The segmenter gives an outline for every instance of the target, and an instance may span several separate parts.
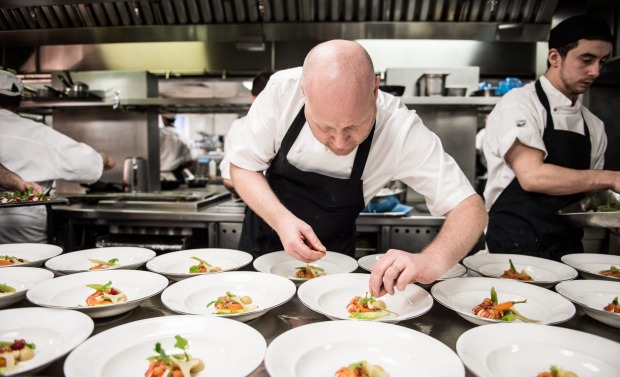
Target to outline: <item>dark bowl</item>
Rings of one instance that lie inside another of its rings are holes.
[[[390,85],[387,85],[383,86],[379,86],[379,90],[391,94],[395,96],[402,96],[404,92],[405,88],[405,86]]]

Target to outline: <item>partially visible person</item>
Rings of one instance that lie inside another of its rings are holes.
[[[107,153],[99,153],[88,145],[78,142],[43,124],[19,116],[16,112],[21,100],[23,84],[19,78],[7,71],[0,71],[0,160],[5,168],[22,178],[24,182],[16,183],[23,188],[36,181],[43,193],[49,193],[53,186],[54,180],[59,179],[82,183],[94,183],[101,177],[103,170],[113,169],[115,162]],[[28,242],[33,243],[47,243],[47,215],[45,206],[32,206],[0,209],[0,244]]]
[[[12,191],[18,191],[23,192],[27,191],[31,188],[33,189],[33,193],[38,194],[43,193],[43,188],[35,182],[29,182],[25,181],[18,175],[8,169],[0,163],[0,190],[2,189]]]
[[[163,126],[160,130],[160,179],[163,181],[177,181],[181,183],[185,181],[183,170],[191,168],[194,161],[191,142],[175,128],[176,115],[172,114],[162,114],[161,118]]]
[[[326,250],[354,256],[356,236],[356,218],[368,202],[390,181],[400,180],[424,196],[431,214],[447,216],[436,238],[420,254],[392,249],[375,265],[370,277],[369,290],[378,297],[413,282],[432,283],[469,252],[480,236],[486,224],[487,215],[482,201],[454,160],[444,152],[438,136],[429,131],[415,111],[409,110],[400,99],[378,90],[380,79],[375,73],[371,58],[362,46],[353,41],[333,40],[316,45],[307,55],[303,66],[280,71],[271,77],[265,89],[253,103],[247,117],[246,130],[230,149],[231,173],[235,189],[248,206],[244,220],[239,248],[257,256],[280,250],[303,262],[313,262],[325,256]]]
[[[584,193],[607,189],[620,193],[620,172],[604,170],[604,155],[607,145],[603,122],[590,112],[582,103],[580,97],[592,84],[599,75],[601,67],[610,55],[613,37],[605,20],[585,15],[565,19],[550,31],[547,72],[535,82],[510,91],[501,99],[489,115],[483,148],[488,168],[488,180],[484,194],[490,217],[486,233],[487,249],[493,253],[516,253],[558,260],[565,254],[583,251],[582,239],[583,230],[574,226],[557,214],[558,210],[583,198]],[[618,228],[611,231],[617,234]]]
[[[267,84],[273,72],[269,71],[264,71],[254,77],[251,90],[251,104],[263,90]],[[220,165],[221,176],[222,176],[224,185],[234,196],[238,196],[236,192],[230,176],[230,164],[228,156],[227,158],[228,150],[225,144],[225,156]],[[244,131],[246,116],[243,116],[233,122],[225,138],[225,143],[231,145],[236,136]]]

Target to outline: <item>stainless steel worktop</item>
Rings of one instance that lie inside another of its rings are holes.
[[[295,296],[292,300],[279,307],[273,309],[264,315],[246,323],[262,334],[265,338],[268,344],[279,335],[292,328],[311,323],[330,320],[328,318],[309,309]],[[476,326],[462,318],[454,312],[438,303],[434,302],[433,308],[422,316],[398,323],[396,326],[403,326],[421,332],[438,340],[455,350],[457,340],[462,333]],[[107,318],[95,319],[95,326],[93,335],[120,325],[143,319],[176,314],[165,307],[162,303],[159,295],[145,301],[138,307],[127,313],[117,316]],[[620,329],[613,328],[600,323],[583,314],[578,308],[576,316],[569,321],[557,326],[578,330],[616,341],[620,341]],[[41,376],[63,376],[63,365],[66,358],[64,356],[36,375]],[[262,363],[249,377],[264,377],[269,375]],[[34,306],[25,300],[6,309]],[[474,376],[468,370],[466,376]]]

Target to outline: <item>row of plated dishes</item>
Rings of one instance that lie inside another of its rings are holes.
[[[15,337],[37,345],[32,358],[0,371],[7,375],[38,371],[70,351],[63,368],[66,376],[139,375],[148,371],[157,377],[162,357],[177,353],[194,356],[174,368],[186,369],[187,376],[221,375],[224,364],[227,376],[247,376],[263,362],[270,376],[349,376],[341,367],[367,360],[348,369],[382,367],[379,376],[441,375],[464,376],[464,364],[476,375],[536,375],[554,364],[581,375],[620,376],[620,343],[570,329],[547,326],[568,321],[575,315],[575,303],[594,319],[620,329],[620,315],[603,310],[620,294],[620,278],[599,274],[620,264],[620,256],[597,254],[574,254],[566,256],[561,263],[528,256],[480,253],[466,258],[447,272],[433,286],[408,285],[405,290],[377,301],[367,293],[369,273],[352,273],[359,267],[370,272],[382,253],[355,259],[331,251],[308,270],[321,278],[295,277],[305,266],[282,252],[270,253],[252,261],[256,272],[236,270],[252,263],[251,255],[234,249],[193,249],[159,255],[145,248],[111,247],[64,253],[54,245],[18,244],[0,246],[0,268],[0,285],[14,288],[14,292],[0,293],[0,308],[26,298],[39,307],[0,310],[0,336],[0,341],[12,342]],[[357,321],[322,322],[305,325],[283,333],[267,347],[264,337],[246,323],[289,301],[296,294],[306,307],[333,320],[361,319]],[[471,323],[483,326],[466,331],[458,339],[456,352],[428,335],[394,324],[426,314],[437,301]],[[180,315],[154,318],[121,325],[91,337],[95,319],[129,312],[150,297],[160,294],[163,305]],[[528,282],[498,278],[513,264],[515,273],[531,276]],[[483,300],[494,298],[496,302],[486,307]],[[574,280],[580,274],[587,280]],[[102,355],[100,349],[113,350]],[[145,265],[147,271],[137,269]]]

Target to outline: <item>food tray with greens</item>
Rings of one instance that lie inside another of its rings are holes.
[[[47,205],[64,204],[69,203],[67,199],[57,197],[54,195],[47,195],[34,193],[32,188],[27,189],[29,190],[23,192],[19,191],[9,192],[0,192],[0,208],[11,207],[16,207],[38,205]]]
[[[579,227],[610,228],[620,227],[620,194],[614,192],[610,190],[603,190],[588,195],[583,199],[579,201],[561,209],[558,214],[568,220],[574,225]]]

